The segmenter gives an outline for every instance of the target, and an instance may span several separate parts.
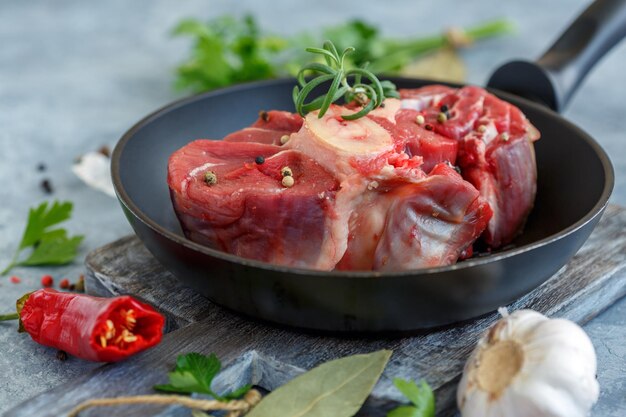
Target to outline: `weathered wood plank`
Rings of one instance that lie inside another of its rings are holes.
[[[222,389],[249,382],[270,390],[290,379],[300,371],[330,359],[350,354],[385,348],[394,350],[394,355],[361,416],[383,417],[398,397],[392,386],[391,379],[397,377],[417,379],[424,378],[437,390],[438,416],[454,415],[454,392],[464,362],[480,333],[498,318],[494,314],[463,324],[405,337],[389,338],[348,338],[301,333],[296,330],[279,328],[243,318],[212,304],[189,289],[183,287],[152,258],[136,239],[128,237],[91,253],[87,265],[92,271],[88,281],[88,290],[103,294],[133,294],[153,304],[167,314],[170,329],[177,329],[167,335],[161,345],[122,364],[104,366],[67,385],[50,390],[9,411],[5,416],[59,416],[85,398],[150,393],[152,384],[163,382],[178,353],[192,351],[207,353],[214,352],[226,362],[233,364],[217,383]],[[540,287],[511,305],[510,309],[531,308],[552,316],[565,317],[583,324],[626,294],[626,209],[611,206],[586,244],[566,267]],[[115,416],[145,415],[155,408],[121,407],[115,409]],[[111,414],[109,409],[88,411],[84,416],[102,416]],[[159,415],[178,415],[177,409],[172,408]]]

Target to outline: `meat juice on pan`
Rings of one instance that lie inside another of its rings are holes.
[[[533,145],[540,135],[518,109],[477,87],[454,89],[441,85],[401,91],[401,100],[387,99],[384,106],[355,121],[342,120],[341,115],[356,110],[334,104],[321,119],[315,111],[305,117],[282,111],[261,112],[254,125],[228,135],[223,141],[197,140],[175,152],[168,163],[168,181],[175,210],[187,237],[192,240],[235,255],[281,265],[328,270],[401,270],[452,264],[480,237],[493,248],[509,243],[521,230],[534,201],[536,189],[536,170]],[[293,181],[284,182],[286,166]],[[206,180],[207,171],[216,182]]]

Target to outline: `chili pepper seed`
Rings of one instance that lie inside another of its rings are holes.
[[[54,283],[53,277],[50,275],[43,275],[41,279],[41,285],[44,287],[51,287]]]
[[[437,121],[440,123],[443,123],[447,121],[448,119],[446,113],[442,112],[440,112],[437,117]]]
[[[281,145],[283,145],[287,143],[289,141],[290,137],[289,135],[283,135],[282,137],[281,135],[280,141]]]
[[[425,123],[425,119],[423,115],[420,114],[416,116],[416,123],[419,125],[423,125]]]
[[[507,141],[509,140],[509,134],[505,132],[501,134],[501,139],[506,142]]]

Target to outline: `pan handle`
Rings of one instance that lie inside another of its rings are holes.
[[[504,64],[492,74],[488,82],[488,86],[520,95],[541,102],[556,111],[562,111],[566,106],[588,72],[604,55],[626,35],[626,0],[595,0],[536,62],[518,60]]]

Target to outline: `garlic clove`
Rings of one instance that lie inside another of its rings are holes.
[[[115,192],[112,181],[110,171],[110,158],[99,152],[87,152],[72,166],[72,170],[76,176],[89,186],[110,196],[115,197]]]
[[[561,319],[549,319],[539,313],[529,310],[521,310],[509,315],[502,311],[503,318],[497,322],[482,336],[467,363],[457,393],[457,403],[464,417],[485,417],[496,416],[519,417],[585,417],[598,398],[599,388],[595,377],[596,359],[594,348],[584,331],[573,322]]]

